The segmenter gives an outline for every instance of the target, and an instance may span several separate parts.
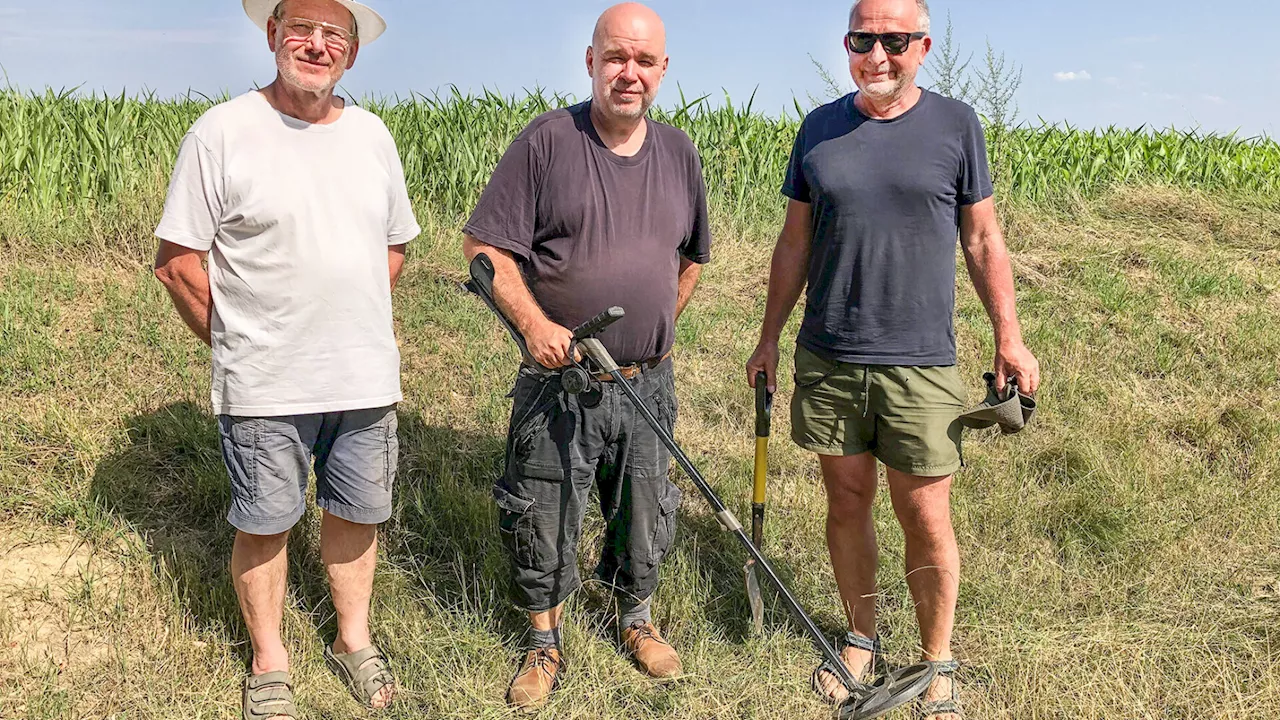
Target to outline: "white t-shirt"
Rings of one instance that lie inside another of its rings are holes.
[[[212,402],[215,413],[250,416],[305,414],[380,407],[400,401],[399,354],[393,333],[387,246],[407,243],[420,233],[408,199],[403,170],[392,136],[378,117],[349,103],[335,123],[312,125],[277,112],[260,92],[254,90],[208,110],[183,138],[157,237],[208,254],[212,297]]]

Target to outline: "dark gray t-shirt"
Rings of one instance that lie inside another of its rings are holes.
[[[813,232],[806,307],[797,343],[821,355],[844,362],[908,366],[955,365],[954,317],[955,257],[961,206],[973,204],[993,195],[982,127],[975,112],[963,103],[925,90],[917,105],[893,120],[872,120],[856,109],[853,93],[814,110],[804,120],[794,145],[782,193],[788,197],[812,205]]]
[[[622,158],[605,147],[589,118],[590,101],[540,115],[516,137],[499,163],[463,231],[481,242],[512,252],[519,259],[531,293],[552,321],[571,328],[613,305],[623,306],[626,315],[599,336],[617,362],[627,364],[664,355],[673,344],[680,257],[702,265],[710,260],[710,239],[705,188],[699,156],[691,140],[679,129],[647,119],[647,136],[638,154]]]

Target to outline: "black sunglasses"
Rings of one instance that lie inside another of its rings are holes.
[[[878,40],[888,55],[902,55],[908,48],[912,39],[921,39],[927,36],[927,32],[917,32],[911,33],[901,32],[877,33],[850,31],[845,37],[845,47],[851,52],[861,54],[870,53]]]

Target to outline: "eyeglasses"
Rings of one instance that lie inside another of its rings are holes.
[[[924,38],[928,33],[920,32],[908,33],[904,32],[874,33],[854,31],[849,31],[845,37],[845,46],[848,51],[859,54],[869,53],[874,47],[877,41],[881,44],[885,52],[890,55],[901,55],[908,49],[911,40]]]
[[[338,51],[344,51],[348,49],[355,38],[354,34],[344,28],[323,22],[300,18],[290,18],[283,21],[283,25],[287,39],[306,41],[312,38],[316,30],[320,30],[325,44]]]

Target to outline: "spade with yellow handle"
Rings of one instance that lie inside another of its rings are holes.
[[[766,374],[760,371],[756,376],[755,391],[755,456],[753,482],[751,535],[753,544],[758,548],[762,547],[767,475],[767,448],[771,422],[772,394],[768,389]],[[754,632],[759,635],[763,628],[763,603],[760,586],[756,574],[756,564],[753,558],[749,558],[743,567]]]

